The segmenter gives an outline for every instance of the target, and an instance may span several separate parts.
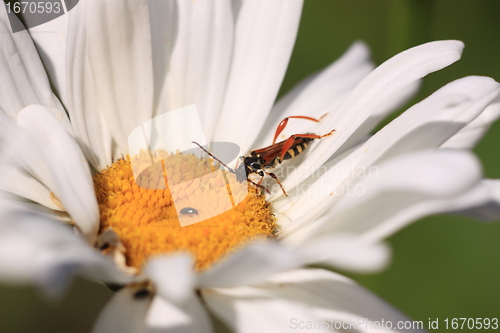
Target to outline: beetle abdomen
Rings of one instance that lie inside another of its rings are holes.
[[[310,141],[313,139],[303,139],[304,141],[297,144],[288,149],[284,156],[283,160],[286,160],[291,159],[296,156],[302,153],[308,146],[308,141]]]

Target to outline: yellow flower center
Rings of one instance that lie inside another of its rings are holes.
[[[205,269],[224,256],[251,240],[274,238],[275,220],[269,206],[260,190],[248,185],[246,181],[238,184],[233,173],[214,172],[220,169],[213,166],[212,159],[199,159],[192,155],[175,154],[169,155],[163,152],[155,152],[157,161],[159,156],[168,158],[168,166],[163,163],[155,163],[134,179],[130,158],[120,160],[94,176],[94,184],[100,211],[100,233],[111,227],[119,237],[124,246],[127,265],[140,269],[147,259],[152,256],[168,252],[189,251],[195,258],[195,269],[199,271]],[[141,155],[133,158],[134,169],[148,158],[142,151]],[[168,181],[168,186],[161,185],[164,180]]]

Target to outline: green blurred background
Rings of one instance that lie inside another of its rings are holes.
[[[427,41],[446,39],[461,39],[466,46],[462,59],[451,66],[427,77],[420,92],[412,103],[420,100],[450,81],[468,75],[488,75],[500,82],[500,1],[496,0],[306,0],[296,45],[281,93],[287,90],[307,75],[326,66],[341,55],[354,40],[362,39],[371,47],[374,61],[379,64],[398,52]],[[440,328],[431,332],[444,332],[443,322],[445,318],[500,318],[500,223],[486,224],[455,216],[434,216],[418,221],[389,239],[394,253],[392,265],[383,273],[371,275],[348,275],[416,320],[440,319]],[[105,286],[89,281],[77,280],[61,300],[48,302],[32,288],[0,287],[0,332],[16,333],[21,332],[89,332],[98,313],[112,293]],[[500,123],[496,123],[475,150],[484,165],[485,177],[500,178]]]

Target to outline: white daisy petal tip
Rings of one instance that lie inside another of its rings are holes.
[[[470,188],[474,184],[478,182],[482,176],[482,168],[479,159],[471,153],[463,151],[447,150],[432,151],[426,150],[413,153],[404,154],[386,162],[381,168],[387,177],[386,188],[399,189],[403,189],[406,191],[426,193],[436,197],[446,197],[455,195]],[[455,180],[461,177],[461,181]],[[406,179],[403,184],[402,179]]]
[[[462,41],[456,40],[440,40],[438,41],[433,41],[416,46],[400,53],[401,54],[415,50],[436,53],[441,55],[445,60],[447,55],[447,61],[452,61],[452,63],[460,59],[464,49],[465,45]]]
[[[495,122],[500,116],[500,97],[497,96],[494,102],[493,102],[485,108],[483,112],[453,136],[440,146],[442,148],[465,149],[472,149],[479,142],[489,129],[493,122]]]
[[[74,139],[60,124],[45,106],[38,105],[30,105],[19,112],[17,123],[29,138],[30,153],[25,153],[18,156],[23,161],[23,166],[33,173],[48,187],[52,190],[57,198],[72,217],[76,225],[85,236],[93,243],[99,227],[99,213],[90,168],[78,144]]]
[[[176,304],[185,302],[191,297],[196,283],[196,276],[193,269],[194,261],[192,256],[187,253],[180,253],[182,254],[156,256],[149,260],[145,269],[145,275],[153,281],[157,292],[162,298]]]
[[[500,222],[500,179],[485,179],[480,183],[486,188],[488,199],[480,205],[477,205],[469,208],[456,210],[454,213],[465,216],[484,222]]]
[[[391,254],[391,249],[386,243],[369,243],[360,241],[359,235],[344,233],[340,233],[334,235],[315,238],[308,241],[301,245],[301,253],[304,257],[304,261],[308,263],[325,264],[342,270],[360,273],[369,273],[382,271],[389,266]]]
[[[144,323],[146,328],[145,332],[169,332],[204,333],[213,333],[212,324],[208,315],[204,307],[200,302],[198,298],[194,296],[190,298],[183,304],[173,304],[158,296],[154,297],[148,310]]]
[[[152,329],[164,329],[168,327],[184,326],[190,324],[192,320],[189,315],[172,304],[168,302],[160,297],[155,297],[152,302],[151,306],[146,317],[146,326]]]
[[[354,52],[358,54],[362,54],[365,56],[363,57],[369,58],[371,54],[371,51],[369,45],[363,40],[355,40],[351,45],[348,50],[348,52]]]
[[[498,95],[500,86],[500,83],[496,82],[493,78],[484,76],[479,76],[471,75],[473,76],[468,76],[458,79],[447,84],[444,88],[437,91],[436,94],[445,93],[453,93],[459,96],[463,96],[467,98],[476,99],[485,96],[489,95],[490,93]],[[493,101],[495,97],[489,99],[489,104]]]
[[[133,333],[144,332],[146,314],[151,303],[151,298],[149,294],[139,287],[127,286],[115,293],[105,306],[101,312],[93,328],[92,333],[108,333],[112,332],[129,333]]]
[[[199,286],[203,288],[220,287],[232,287],[253,284],[258,282],[277,272],[292,269],[301,265],[301,260],[298,253],[292,248],[276,242],[268,242],[260,243],[253,243],[230,255],[225,259],[199,276]]]

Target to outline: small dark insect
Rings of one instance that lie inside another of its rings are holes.
[[[278,178],[274,173],[270,173],[264,170],[274,168],[284,161],[292,158],[300,154],[303,150],[307,148],[309,142],[315,139],[320,139],[334,134],[335,129],[324,135],[319,135],[310,133],[302,134],[296,134],[292,135],[287,139],[280,142],[276,143],[276,139],[286,126],[290,118],[294,118],[305,119],[318,122],[327,114],[318,119],[305,116],[291,116],[282,120],[278,126],[274,137],[273,142],[270,146],[252,151],[250,155],[246,157],[242,156],[243,162],[236,170],[231,169],[199,144],[193,141],[193,143],[197,145],[209,155],[216,160],[222,165],[226,167],[231,173],[235,174],[239,182],[248,181],[257,186],[266,190],[263,186],[260,185],[263,179],[266,174],[276,180],[285,195],[287,196],[286,192]],[[247,178],[252,173],[256,173],[261,176],[260,182],[256,183]]]
[[[191,207],[186,207],[182,209],[181,208],[180,213],[182,215],[198,215],[198,211],[195,209]]]
[[[150,292],[149,290],[144,288],[145,289],[140,289],[133,294],[134,298],[140,300],[140,299],[144,299],[150,296]]]
[[[110,244],[107,242],[103,244],[98,248],[102,251],[103,251],[109,248],[110,248]]]

